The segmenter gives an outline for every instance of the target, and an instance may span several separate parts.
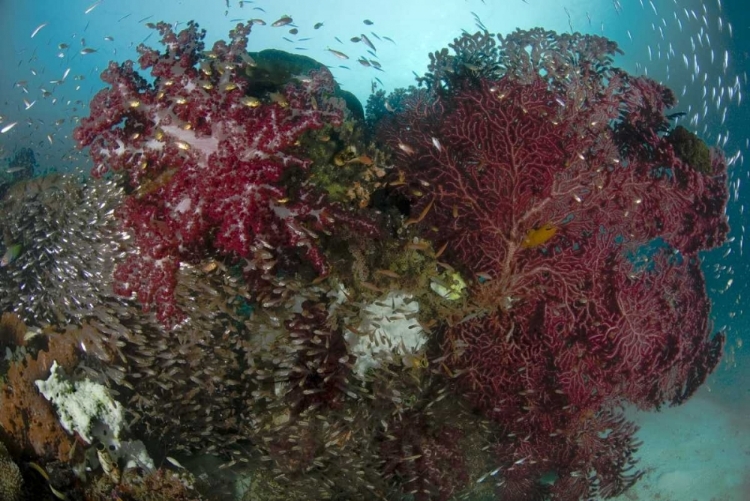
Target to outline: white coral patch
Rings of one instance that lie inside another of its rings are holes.
[[[364,307],[361,312],[361,320],[356,333],[347,329],[345,336],[350,352],[358,357],[353,369],[362,376],[368,369],[379,367],[383,362],[390,363],[397,362],[401,357],[414,355],[420,350],[427,340],[426,334],[417,320],[419,305],[411,296],[399,291],[390,292],[383,298]]]
[[[78,433],[87,443],[92,443],[94,436],[94,428],[96,424],[102,424],[107,427],[112,438],[117,440],[124,421],[122,405],[111,397],[108,389],[104,386],[86,379],[81,381],[72,382],[68,380],[60,367],[54,362],[51,368],[51,373],[49,379],[36,381],[36,386],[43,395],[56,406],[61,424],[69,433]]]
[[[65,430],[72,434],[77,433],[84,440],[90,444],[97,440],[106,446],[113,456],[122,460],[125,464],[136,465],[148,470],[154,469],[154,464],[146,451],[143,443],[139,441],[121,441],[120,436],[125,427],[124,410],[122,405],[113,398],[108,388],[101,384],[87,379],[73,381],[69,379],[55,361],[50,370],[50,377],[46,380],[37,380],[35,384],[44,397],[55,405],[61,424]]]

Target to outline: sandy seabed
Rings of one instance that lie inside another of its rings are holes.
[[[733,394],[727,390],[711,390],[709,385],[703,387],[694,397],[681,407],[665,408],[660,412],[632,412],[630,417],[641,426],[638,436],[644,443],[638,453],[640,460],[639,466],[647,472],[637,485],[621,496],[613,499],[622,501],[750,501],[750,401],[750,392],[745,388]]]

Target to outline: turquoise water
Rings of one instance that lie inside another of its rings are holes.
[[[749,174],[743,158],[748,149],[748,101],[743,93],[747,84],[750,21],[740,1],[586,1],[480,0],[442,2],[393,1],[369,2],[216,1],[117,2],[113,0],[30,3],[12,0],[0,3],[0,31],[5,35],[0,48],[2,98],[0,105],[0,167],[11,180],[19,179],[19,153],[24,147],[33,150],[36,176],[49,173],[88,173],[93,166],[87,151],[77,150],[72,131],[89,112],[89,102],[103,86],[98,76],[110,62],[136,58],[138,43],[156,47],[159,37],[147,24],[165,21],[179,31],[192,19],[207,31],[207,48],[242,20],[261,19],[267,23],[253,25],[247,50],[279,49],[313,58],[329,68],[337,83],[364,104],[373,91],[392,91],[415,84],[414,75],[426,72],[429,54],[446,46],[464,30],[473,33],[482,25],[495,34],[539,27],[563,33],[574,31],[614,39],[623,53],[613,63],[634,75],[646,75],[672,88],[680,101],[673,111],[686,113],[677,123],[696,133],[707,145],[721,147],[729,161],[729,242],[700,256],[712,307],[713,330],[727,334],[723,360],[696,396],[682,407],[632,418],[643,427],[642,463],[648,472],[625,494],[644,499],[678,499],[748,499],[750,488],[747,465],[750,446],[742,437],[747,436],[748,392],[747,316],[749,263],[744,246]],[[55,291],[41,291],[23,301],[54,304],[65,310],[65,294],[86,299],[79,307],[95,309],[102,293],[93,282],[101,278],[108,284],[115,264],[86,259],[96,280],[78,271],[52,267],[51,272],[67,277]],[[122,194],[110,186],[80,195],[83,217],[71,218],[69,239],[79,235],[83,243],[99,242],[99,229],[114,239],[117,231],[108,215]],[[241,454],[196,460],[172,451],[174,436],[163,442],[149,430],[146,447],[157,463],[178,472],[182,463],[197,477],[225,472],[242,465]],[[18,302],[1,302],[22,316],[29,327],[60,332],[85,317],[37,313],[45,307],[18,306]],[[103,323],[120,316],[114,328],[135,329],[127,322],[138,308],[121,311],[107,302],[112,309],[93,317]],[[233,287],[240,273],[236,264],[221,262],[227,283],[210,282],[209,288]],[[232,319],[252,317],[258,305],[249,300],[236,305]],[[22,263],[37,249],[27,243],[20,257],[9,255],[8,274],[15,259]],[[138,421],[132,411],[139,407],[137,398],[124,403],[129,421]],[[273,411],[264,417],[276,425],[286,414],[268,404]],[[432,440],[451,442],[452,433],[433,430]],[[108,371],[100,361],[89,368],[89,376]],[[213,271],[214,261],[199,261],[194,268]],[[238,472],[238,485],[254,476],[246,471]],[[111,354],[106,346],[89,346],[88,351]],[[98,197],[107,197],[107,207],[94,210]],[[20,463],[43,460],[26,455],[14,459]],[[555,484],[555,471],[537,480]],[[481,477],[481,468],[472,472],[470,482],[476,484]],[[359,499],[357,495],[342,490],[339,499]],[[265,326],[257,317],[251,327],[264,332]],[[7,290],[0,293],[24,298],[24,292]],[[4,253],[17,244],[4,237]],[[276,27],[270,25],[286,16],[293,20]],[[274,481],[284,488],[292,481],[285,477]],[[194,433],[212,433],[203,423]],[[440,275],[444,291],[451,275]],[[348,452],[355,455],[368,449],[363,445]],[[688,450],[676,449],[682,441],[692,444]],[[110,372],[103,382],[121,381]],[[207,366],[225,355],[213,353]],[[369,52],[363,34],[376,46]],[[365,65],[356,61],[361,58],[379,63]],[[109,365],[125,365],[110,356]],[[192,289],[181,299],[197,297]],[[159,338],[146,333],[147,344]],[[246,457],[258,462],[258,455],[249,452]],[[15,204],[13,211],[32,210]],[[339,434],[330,439],[343,446]],[[327,301],[341,291],[330,290]],[[87,459],[98,472],[97,460]],[[116,256],[109,247],[103,255]],[[9,279],[4,284],[24,285]],[[216,471],[216,464],[231,465]],[[230,498],[224,490],[218,499]],[[53,209],[47,217],[58,217]]]

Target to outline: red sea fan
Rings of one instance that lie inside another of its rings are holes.
[[[444,87],[395,94],[390,105],[397,109],[374,126],[380,140],[392,149],[396,166],[409,184],[418,185],[421,196],[412,197],[423,237],[445,247],[444,258],[461,271],[479,277],[470,293],[478,311],[463,321],[442,327],[446,364],[469,399],[503,428],[508,438],[505,462],[516,465],[505,481],[516,499],[532,499],[539,493],[537,464],[546,464],[561,477],[551,492],[556,500],[578,499],[595,492],[609,498],[630,486],[629,463],[617,454],[631,450],[633,427],[607,417],[624,401],[646,408],[685,401],[718,364],[724,335],[711,336],[708,321],[709,304],[696,252],[722,244],[729,229],[724,212],[728,196],[724,157],[701,143],[689,155],[663,112],[676,103],[672,92],[647,78],[635,78],[611,66],[610,54],[617,48],[594,37],[535,31],[509,35],[485,65],[473,59],[469,70],[456,63]],[[582,448],[578,439],[590,429],[614,429],[621,431],[605,434],[598,448]],[[438,52],[435,59],[451,57]]]
[[[405,494],[412,495],[416,501],[435,500],[446,501],[466,487],[469,479],[467,471],[465,451],[461,450],[459,443],[462,436],[460,431],[449,426],[444,426],[437,429],[430,429],[421,417],[413,415],[394,422],[393,429],[389,430],[389,436],[381,445],[380,454],[384,461],[383,470],[386,478],[396,477]]]

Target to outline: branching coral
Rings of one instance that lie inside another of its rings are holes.
[[[546,462],[559,472],[571,473],[570,458],[578,456],[584,470],[607,472],[580,487],[581,480],[564,479],[553,491],[555,499],[570,500],[593,495],[614,496],[632,483],[625,472],[629,466],[615,451],[623,450],[634,429],[607,414],[624,400],[646,409],[685,401],[717,365],[725,338],[711,335],[708,319],[709,302],[696,253],[722,244],[729,230],[724,209],[728,199],[726,165],[722,152],[709,150],[710,167],[689,164],[698,156],[685,154],[676,134],[669,137],[670,123],[664,112],[676,103],[672,91],[644,77],[633,77],[611,66],[616,45],[600,37],[558,34],[537,29],[502,37],[494,57],[503,69],[499,77],[452,76],[450,94],[433,89],[397,96],[404,106],[376,126],[381,140],[392,149],[396,165],[410,184],[414,209],[424,216],[415,220],[423,237],[445,247],[445,259],[476,280],[469,294],[477,309],[463,320],[442,327],[447,369],[461,374],[462,387],[471,400],[513,437],[536,437],[527,441],[513,440],[509,460],[534,459],[508,478],[505,497],[524,499],[550,490],[535,483],[532,465]],[[605,451],[577,453],[578,445],[570,441],[558,452],[558,434],[583,432],[584,425],[596,427],[606,421],[622,431],[608,435]],[[594,425],[579,416],[594,415]]]

